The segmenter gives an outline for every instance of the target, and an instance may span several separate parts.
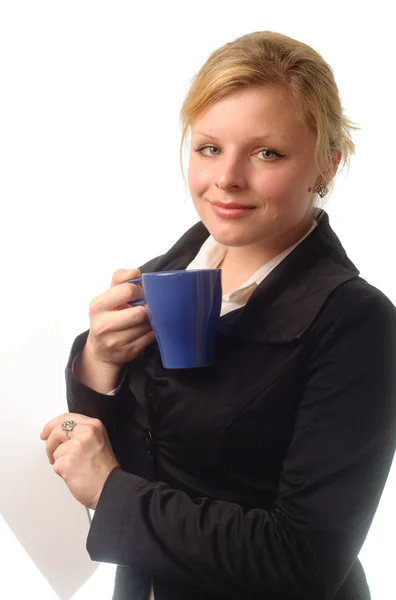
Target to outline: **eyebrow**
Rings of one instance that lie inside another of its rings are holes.
[[[256,135],[248,140],[253,142],[258,141],[269,138],[274,138],[291,139],[291,136],[284,134],[268,133],[264,133],[260,135]],[[195,135],[200,135],[211,139],[218,142],[219,140],[217,137],[207,133],[198,131],[193,131],[192,134]]]

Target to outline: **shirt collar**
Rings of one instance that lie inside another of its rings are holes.
[[[251,276],[248,280],[227,294],[223,295],[223,299],[228,300],[239,297],[249,288],[255,285],[259,285],[270,272],[289,254],[316,228],[317,224],[316,220],[314,220],[308,232],[303,236],[294,244],[274,257],[274,258],[264,264],[255,272]],[[216,268],[224,258],[227,252],[227,248],[219,243],[210,235],[201,247],[197,255],[187,267],[188,270],[195,269],[207,269]]]

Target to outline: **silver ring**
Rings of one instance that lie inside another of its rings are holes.
[[[69,433],[70,430],[71,432],[77,423],[73,420],[64,420],[61,425],[61,429],[65,431],[68,439],[70,440]]]

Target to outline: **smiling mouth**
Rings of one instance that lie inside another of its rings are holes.
[[[245,217],[249,216],[256,207],[248,206],[243,205],[235,203],[230,203],[226,204],[222,203],[217,203],[209,202],[211,209],[219,218],[224,219],[242,219]]]
[[[211,202],[209,203],[224,210],[234,210],[232,209],[239,210],[250,210],[255,208],[255,206],[236,203],[230,202],[232,203]]]

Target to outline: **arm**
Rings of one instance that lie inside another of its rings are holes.
[[[78,336],[75,340],[72,346],[65,372],[66,384],[66,393],[68,408],[70,412],[80,413],[90,417],[100,419],[106,426],[108,423],[108,417],[113,412],[122,393],[124,388],[126,369],[126,365],[122,370],[119,376],[116,389],[111,395],[98,392],[94,390],[80,380],[73,368],[73,363],[82,351],[85,346],[88,335],[88,330]]]
[[[74,359],[72,365],[72,371],[81,382],[88,387],[102,394],[110,395],[114,395],[118,382],[120,373],[122,369],[122,365],[116,365],[99,363],[93,354],[89,346],[89,337],[82,351]]]
[[[100,419],[108,427],[107,417],[117,404],[113,396],[119,396],[124,386],[127,363],[121,368],[117,367],[104,369],[103,365],[99,365],[91,358],[87,342],[89,330],[76,337],[71,350],[65,372],[67,401],[69,411]],[[141,273],[153,271],[161,256],[147,262],[139,268]]]
[[[386,482],[395,449],[396,410],[395,359],[396,322],[394,308],[384,296],[373,295],[351,304],[343,315],[322,335],[310,361],[308,377],[296,420],[295,431],[280,478],[277,500],[271,513],[260,509],[246,510],[232,503],[205,498],[193,498],[162,483],[152,483],[116,468],[108,477],[98,504],[88,538],[87,548],[92,560],[117,563],[162,578],[199,586],[229,599],[264,598],[332,598],[354,564],[366,536]]]

